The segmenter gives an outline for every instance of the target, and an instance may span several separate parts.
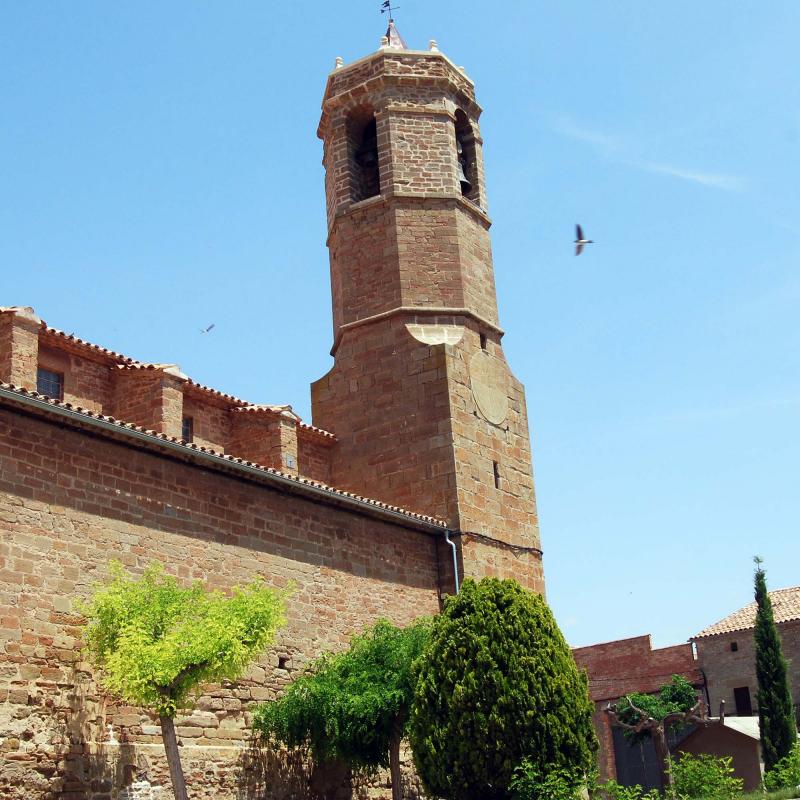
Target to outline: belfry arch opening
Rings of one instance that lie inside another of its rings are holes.
[[[348,142],[348,163],[350,174],[351,200],[357,202],[380,194],[380,178],[376,119],[372,108],[358,108],[348,118],[347,130]]]
[[[463,110],[457,109],[455,115],[455,127],[457,170],[459,183],[462,195],[476,204],[480,206],[480,190],[477,163],[477,157],[475,137],[471,122]]]

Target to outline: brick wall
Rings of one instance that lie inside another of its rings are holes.
[[[93,360],[54,346],[47,341],[46,337],[41,337],[38,352],[38,366],[63,375],[63,401],[103,414],[111,414],[113,410],[113,372],[107,362]]]
[[[129,421],[153,431],[180,438],[182,434],[183,406],[183,395],[182,388],[185,378],[171,374],[163,369],[135,368],[115,369],[113,393],[113,416],[118,419]]]
[[[732,633],[719,634],[695,639],[699,662],[707,677],[712,713],[718,713],[720,701],[725,700],[726,715],[736,715],[737,711],[734,692],[736,688],[748,688],[754,714],[758,713],[757,692],[758,688],[755,672],[755,650],[752,628]],[[778,624],[784,656],[789,664],[789,677],[795,706],[800,709],[800,620]],[[730,647],[733,643],[738,647],[734,652]]]
[[[598,757],[601,780],[616,779],[616,763],[612,731],[607,715],[603,709],[625,695],[633,692],[654,693],[676,674],[681,675],[698,687],[703,686],[703,677],[693,652],[692,645],[688,643],[653,650],[650,637],[646,635],[573,649],[573,655],[579,667],[588,670],[590,697],[595,704],[594,723],[600,746]]]
[[[315,433],[299,427],[297,440],[298,458],[298,471],[302,475],[325,484],[331,485],[331,450],[333,442]]]
[[[209,447],[218,452],[225,452],[230,450],[231,438],[231,423],[228,403],[212,403],[194,396],[184,396],[182,410],[182,416],[191,418],[193,426],[193,441],[199,445]]]
[[[234,798],[248,776],[243,768],[249,757],[244,748],[252,703],[272,697],[308,659],[325,649],[342,647],[353,633],[382,616],[404,625],[417,615],[438,611],[437,541],[430,535],[277,491],[0,408],[0,622],[4,653],[0,677],[0,738],[4,764],[0,795],[10,800],[55,797],[95,800],[109,797],[110,787],[140,780],[165,785],[166,778],[155,720],[139,709],[121,706],[99,692],[90,668],[80,658],[78,599],[87,597],[93,581],[104,578],[110,557],[137,571],[156,558],[184,580],[201,578],[222,589],[260,575],[277,588],[296,585],[288,606],[289,623],[276,644],[237,685],[209,688],[199,700],[197,712],[178,722],[184,757],[193,778],[193,798]],[[117,746],[108,739],[108,725],[112,727]]]
[[[40,321],[30,309],[1,309],[0,314],[0,381],[12,384],[30,390],[35,390],[37,381],[36,375],[38,352],[38,333]]]

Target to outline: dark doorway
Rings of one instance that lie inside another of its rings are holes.
[[[752,716],[753,712],[751,697],[749,687],[741,687],[737,688],[734,688],[734,697],[737,716]]]

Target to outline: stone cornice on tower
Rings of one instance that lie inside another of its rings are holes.
[[[473,81],[443,53],[436,51],[381,49],[346,65],[338,67],[329,73],[322,103],[322,113],[317,132],[318,138],[325,139],[325,127],[331,111],[339,106],[358,103],[367,94],[389,85],[412,87],[423,86],[455,89],[469,113],[477,119],[483,111],[476,101]],[[427,65],[420,69],[422,63]]]

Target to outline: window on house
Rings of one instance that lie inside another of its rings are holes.
[[[751,697],[749,687],[745,686],[745,687],[734,688],[734,698],[737,716],[752,716],[753,712]]]
[[[354,203],[380,194],[380,177],[376,119],[371,109],[361,109],[354,112],[349,119],[347,126],[351,196]]]
[[[182,439],[187,442],[193,442],[193,417],[183,417],[182,424]]]
[[[455,115],[455,127],[457,170],[458,177],[462,195],[478,205],[480,200],[475,135],[471,124],[467,116],[462,110],[458,109]]]
[[[41,368],[37,369],[37,393],[45,395],[51,398],[61,400],[63,399],[63,391],[64,375],[60,373]]]
[[[738,642],[734,641],[730,643],[730,651],[733,652],[737,652],[738,650]]]
[[[499,468],[499,464],[496,460],[493,463],[493,470],[494,482],[495,488],[499,489],[501,480]]]

